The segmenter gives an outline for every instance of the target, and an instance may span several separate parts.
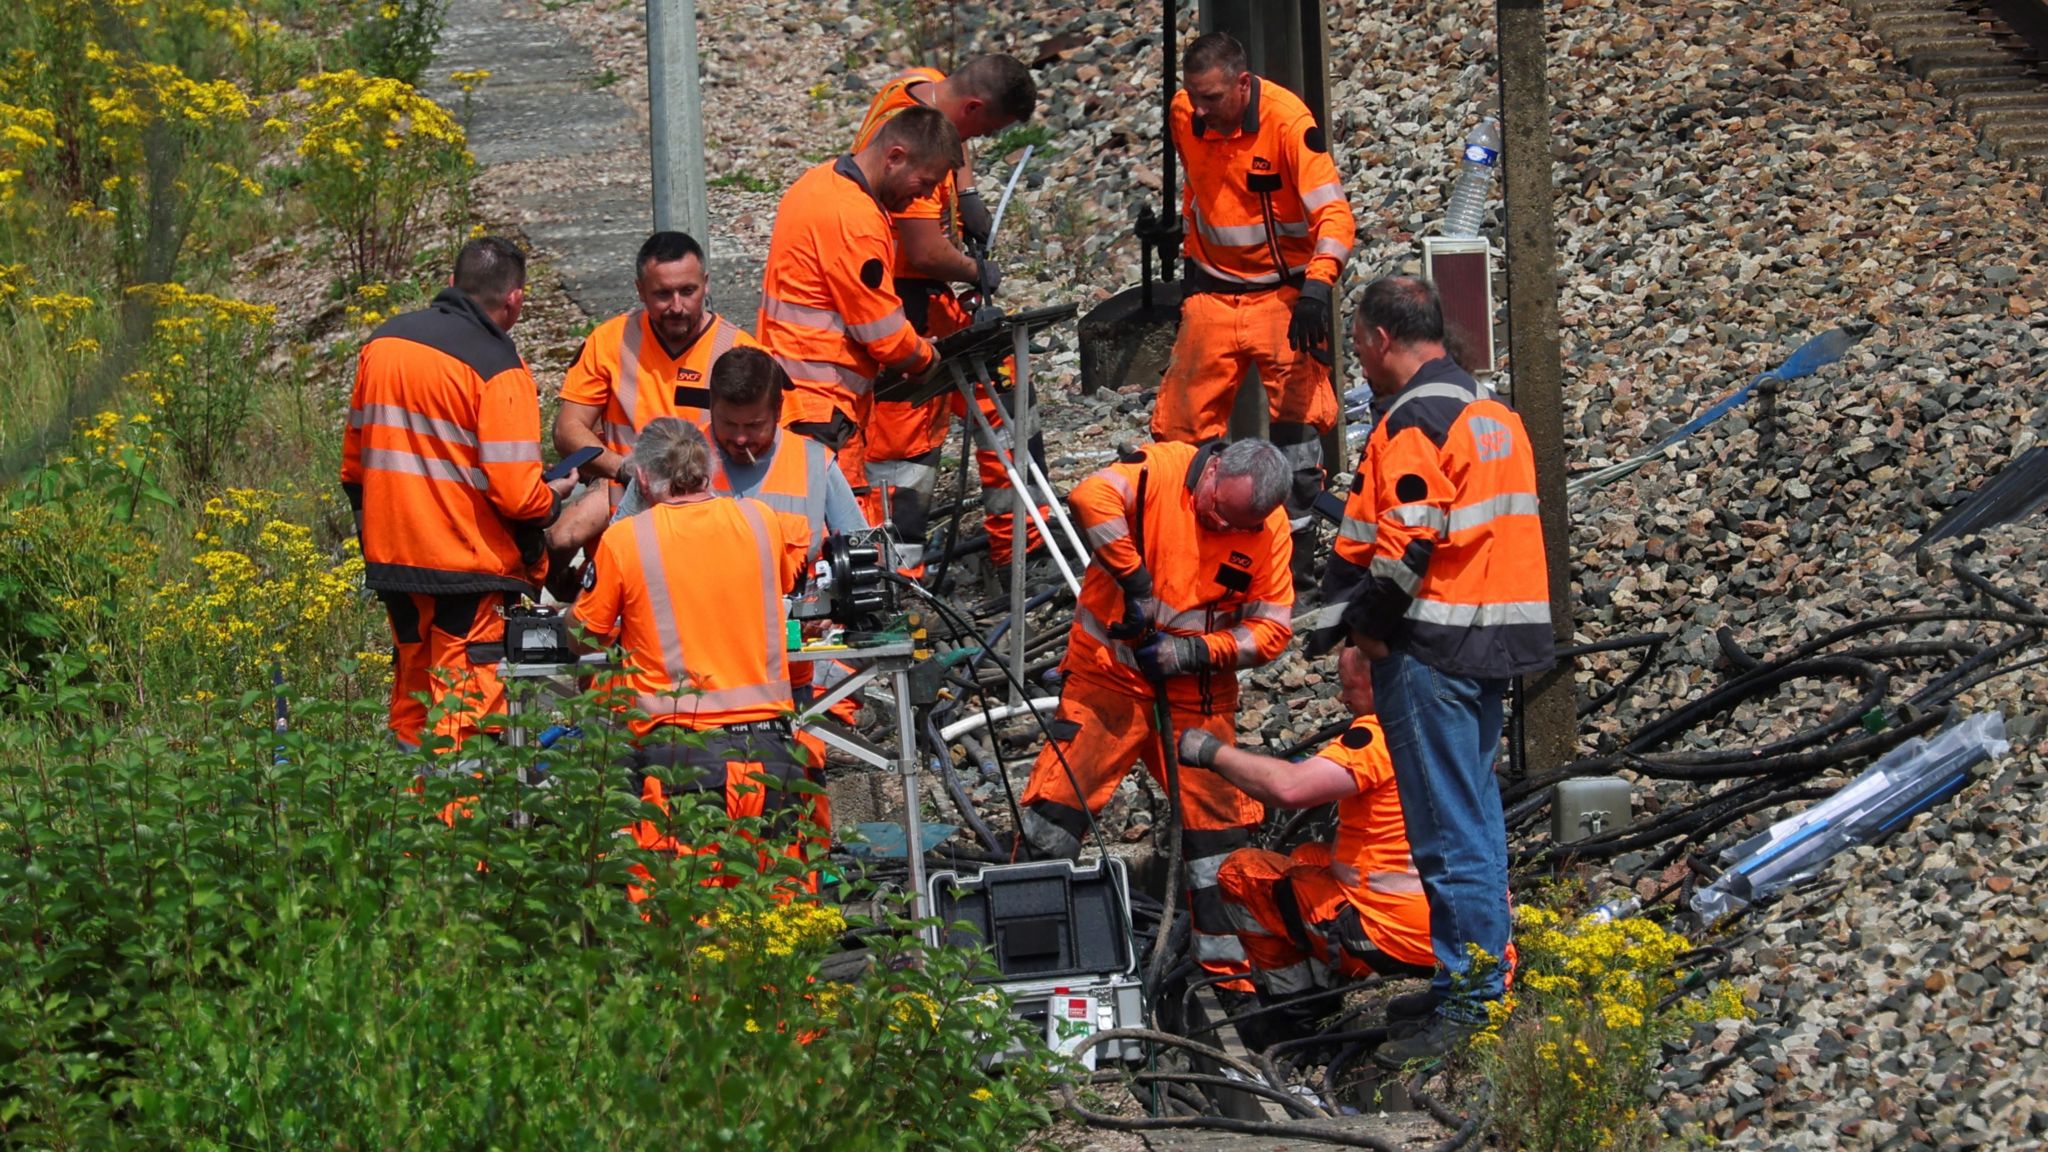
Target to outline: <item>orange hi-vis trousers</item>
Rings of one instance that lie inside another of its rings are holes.
[[[457,749],[480,728],[483,717],[505,712],[505,688],[496,668],[503,656],[505,625],[501,610],[510,594],[494,591],[439,595],[385,591],[378,594],[387,611],[394,640],[393,681],[388,728],[403,747],[419,747],[425,738],[428,715],[436,709],[444,709],[431,734],[451,739]]]
[[[1331,985],[1331,976],[1353,979],[1376,973],[1426,975],[1432,968],[1426,901],[1394,901],[1387,910],[1364,907],[1354,902],[1332,870],[1331,846],[1322,842],[1299,845],[1290,856],[1251,847],[1232,853],[1220,869],[1219,882],[1228,918],[1243,945],[1256,984],[1270,995],[1285,996]]]
[[[1167,785],[1152,700],[1080,675],[1071,675],[1064,683],[1058,715],[1050,726],[1055,739],[1040,752],[1023,798],[1023,835],[1040,853],[1061,858],[1078,855],[1091,813],[1102,811],[1131,765],[1140,760],[1163,790]],[[1180,773],[1183,875],[1193,927],[1193,946],[1197,960],[1208,973],[1240,977],[1222,986],[1250,992],[1246,955],[1228,920],[1216,876],[1230,853],[1247,845],[1264,807],[1216,773],[1186,768]],[[1169,715],[1177,733],[1202,727],[1226,742],[1235,742],[1235,712],[1209,716],[1175,706]]]

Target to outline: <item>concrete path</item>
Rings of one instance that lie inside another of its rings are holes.
[[[647,143],[633,109],[599,82],[599,69],[588,52],[565,31],[516,0],[451,0],[440,50],[424,86],[444,107],[460,109],[464,101],[450,74],[487,68],[492,75],[470,97],[468,134],[480,171],[475,185],[490,218],[511,221],[562,279],[564,289],[586,315],[599,320],[632,306],[631,260],[652,226]],[[718,252],[714,237],[714,306],[725,316],[751,329],[759,301],[759,254]]]

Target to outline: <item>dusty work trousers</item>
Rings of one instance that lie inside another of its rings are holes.
[[[1375,973],[1425,975],[1432,971],[1427,909],[1418,887],[1403,916],[1358,906],[1333,873],[1330,845],[1312,842],[1297,847],[1291,856],[1249,847],[1232,853],[1220,869],[1219,882],[1228,917],[1245,950],[1255,984],[1271,996],[1287,996],[1330,985],[1332,976],[1354,979]]]
[[[418,748],[426,736],[429,714],[440,711],[431,734],[449,738],[458,750],[470,735],[480,730],[483,717],[505,712],[505,690],[496,665],[502,660],[505,625],[501,610],[510,594],[498,591],[441,595],[379,591],[389,618],[394,641],[393,682],[388,727],[402,747]]]
[[[673,802],[687,798],[699,803],[721,806],[728,818],[758,818],[765,851],[777,851],[795,860],[806,860],[830,847],[830,811],[809,747],[791,736],[787,723],[769,722],[695,731],[667,724],[655,727],[628,758],[637,795],[667,815]],[[627,830],[639,848],[678,855],[715,854],[716,848],[679,841],[668,821],[648,819],[635,822]],[[802,887],[815,893],[816,874],[807,874]],[[635,901],[644,898],[644,892],[629,891]],[[647,879],[644,868],[635,874]]]
[[[1078,855],[1089,824],[1089,813],[1101,811],[1134,761],[1140,761],[1163,790],[1167,784],[1152,700],[1078,674],[1065,681],[1058,716],[1050,726],[1055,739],[1037,757],[1023,800],[1023,836],[1043,854],[1068,858]],[[1217,877],[1226,857],[1247,844],[1264,811],[1261,805],[1215,772],[1183,767],[1180,771],[1183,875],[1192,920],[1194,953],[1201,966],[1211,974],[1243,976],[1249,971],[1245,955],[1225,912]],[[1226,742],[1234,742],[1234,711],[1213,716],[1176,706],[1169,717],[1177,733],[1201,727]],[[1223,986],[1251,992],[1248,981],[1238,979]]]
[[[1324,486],[1321,434],[1334,428],[1339,412],[1327,367],[1310,355],[1289,348],[1287,332],[1300,290],[1284,286],[1264,291],[1236,294],[1197,292],[1185,297],[1176,341],[1156,399],[1150,431],[1157,441],[1200,443],[1226,436],[1238,388],[1250,369],[1257,368],[1268,398],[1269,438],[1285,455],[1295,476],[1285,506],[1296,531],[1308,526],[1312,501]]]

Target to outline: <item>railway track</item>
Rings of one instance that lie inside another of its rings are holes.
[[[1929,82],[1955,102],[1958,113],[1975,128],[1987,149],[2002,158],[2026,163],[2038,177],[2048,178],[2048,0],[1847,0],[1852,12],[1877,33],[1905,68]]]

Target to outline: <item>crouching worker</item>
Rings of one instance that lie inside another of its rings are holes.
[[[1332,985],[1332,979],[1407,972],[1426,974],[1433,964],[1427,902],[1406,839],[1403,814],[1384,735],[1374,711],[1369,660],[1356,648],[1346,647],[1339,659],[1339,698],[1355,717],[1351,727],[1314,757],[1297,764],[1234,747],[1203,728],[1185,729],[1178,744],[1182,764],[1216,773],[1257,800],[1280,808],[1305,809],[1335,802],[1339,821],[1334,843],[1303,843],[1289,856],[1254,848],[1239,849],[1224,860],[1218,878],[1226,915],[1243,946],[1262,1005]],[[1246,1045],[1258,1048],[1297,1033],[1333,1005],[1320,1001],[1259,1015]],[[1405,996],[1394,1003],[1395,1014],[1423,1017],[1436,1005]]]
[[[763,818],[764,833],[783,854],[803,860],[829,829],[815,768],[794,741],[783,597],[800,580],[811,536],[803,521],[751,498],[718,498],[710,488],[711,462],[707,440],[694,424],[668,416],[644,427],[626,464],[651,506],[608,527],[596,547],[589,587],[578,600],[573,616],[593,640],[623,647],[635,718],[628,721],[637,746],[630,761],[639,796],[665,813],[682,799],[723,806],[727,816]],[[640,847],[682,855],[710,849],[678,842],[666,822],[649,819],[629,830]]]

